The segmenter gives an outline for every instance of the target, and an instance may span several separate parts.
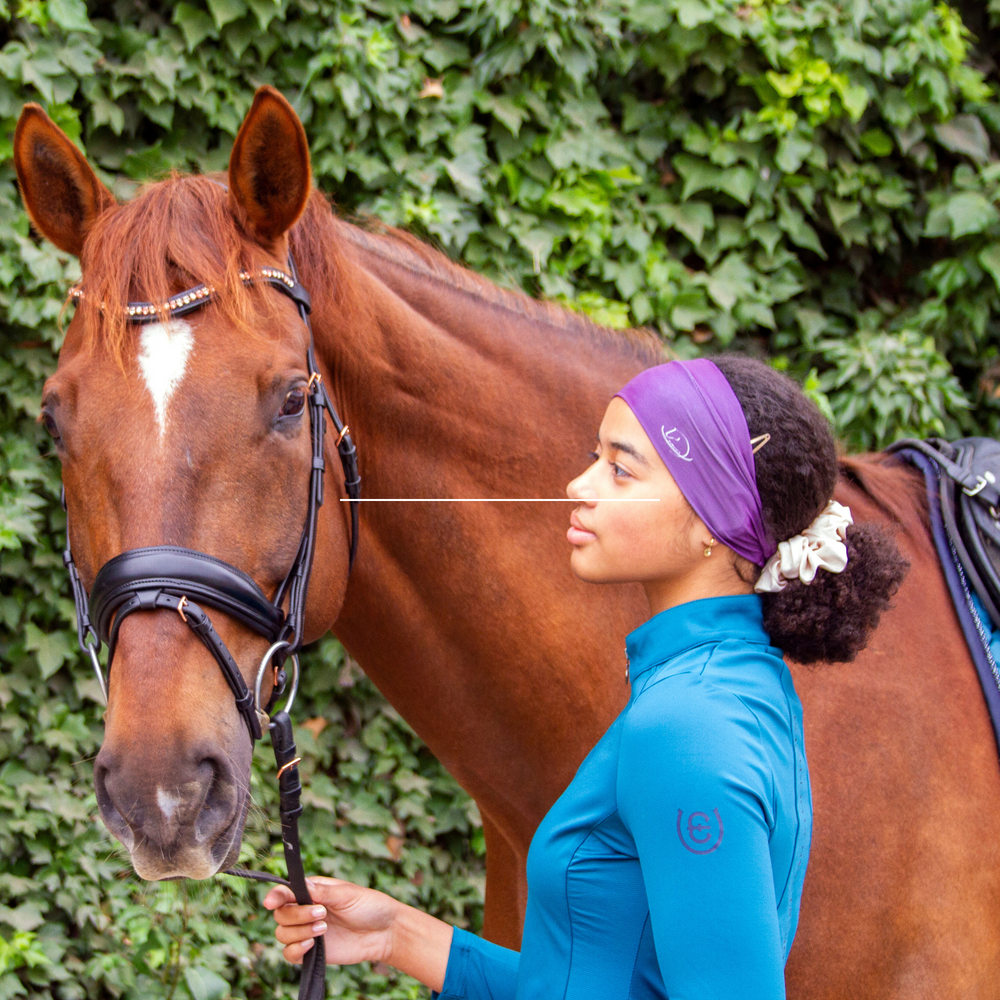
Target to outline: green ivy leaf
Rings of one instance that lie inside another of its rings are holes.
[[[978,261],[990,275],[993,279],[999,291],[1000,289],[1000,242],[993,243],[981,250],[977,256]]]
[[[753,271],[749,268],[740,254],[732,253],[717,267],[711,272],[707,285],[709,294],[718,305],[728,312],[732,310],[738,299],[752,295],[754,290]]]
[[[841,100],[844,107],[853,121],[857,122],[866,110],[870,99],[870,95],[865,87],[859,84],[848,86],[841,94]]]
[[[689,29],[694,28],[711,20],[713,16],[712,9],[701,0],[676,0],[675,6],[678,22],[685,28]]]
[[[806,221],[802,213],[784,201],[779,209],[778,224],[782,229],[796,245],[812,251],[825,259],[827,255],[823,248],[815,231]]]
[[[665,226],[674,228],[681,232],[696,246],[700,246],[706,230],[714,225],[714,213],[710,204],[700,201],[687,201],[679,204],[664,204],[655,206],[654,210]]]
[[[28,622],[25,627],[25,647],[30,651],[35,652],[42,678],[45,681],[73,656],[66,632],[58,631],[44,633],[34,623]]]
[[[184,978],[194,1000],[223,1000],[231,995],[229,983],[210,970],[203,967],[195,966],[184,969]]]
[[[206,0],[210,12],[214,21],[216,28],[221,30],[225,25],[240,18],[246,14],[248,10],[245,0]]]
[[[976,192],[963,192],[949,197],[945,209],[951,224],[951,236],[956,239],[966,235],[982,232],[1000,218],[996,208],[980,194]]]
[[[98,34],[97,30],[89,21],[86,5],[83,0],[48,0],[47,7],[49,17],[65,31]]]
[[[858,201],[843,201],[829,196],[824,200],[833,225],[840,229],[847,223],[860,215],[862,207]]]
[[[4,923],[12,927],[23,935],[35,930],[43,924],[45,919],[45,913],[48,907],[46,903],[38,899],[33,899],[14,907],[0,906],[0,923]]]
[[[217,33],[217,28],[212,18],[204,11],[182,2],[177,4],[174,10],[172,20],[182,31],[188,50],[193,52],[203,41]]]
[[[715,185],[718,190],[730,195],[743,205],[748,205],[753,192],[756,180],[753,171],[745,167],[732,167],[722,172],[719,176]]]
[[[795,173],[812,149],[813,144],[810,138],[793,133],[784,137],[779,144],[775,159],[776,165],[785,172],[791,174]]]
[[[990,146],[988,134],[979,117],[971,114],[961,114],[953,117],[950,121],[932,126],[934,135],[941,145],[953,152],[964,154],[979,162],[986,162],[990,155]]]
[[[885,157],[890,155],[893,150],[893,144],[891,139],[881,128],[873,128],[867,130],[861,134],[860,139],[861,144],[876,157]]]
[[[481,156],[474,150],[467,150],[444,164],[446,171],[460,193],[474,203],[481,201],[485,197],[480,174],[483,164]]]
[[[684,184],[681,197],[686,201],[691,195],[703,190],[716,188],[721,173],[720,169],[704,160],[683,154],[674,157],[673,164],[675,168],[684,179]]]

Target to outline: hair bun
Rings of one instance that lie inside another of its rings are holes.
[[[830,573],[821,569],[809,585],[797,580],[788,582],[782,591],[762,595],[764,626],[775,645],[783,650],[789,658],[805,664],[823,661],[850,662],[864,648],[905,575],[908,566],[900,556],[894,542],[879,525],[861,524],[847,528],[848,563],[841,573]]]
[[[755,473],[767,529],[775,539],[789,539],[802,533],[824,509],[834,491],[839,473],[834,439],[827,421],[794,381],[761,362],[743,355],[729,354],[712,358],[729,382],[742,406],[751,438],[770,433],[768,445],[755,454]],[[908,569],[891,536],[877,524],[861,524],[846,528],[847,564],[839,574],[820,569],[808,586],[799,579],[788,580],[782,590],[762,594],[763,622],[773,641],[790,659],[807,664],[822,661],[851,661],[863,649]]]

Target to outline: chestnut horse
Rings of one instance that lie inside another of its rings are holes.
[[[290,303],[266,288],[245,290],[236,277],[240,266],[284,266],[289,248],[312,298],[316,346],[323,377],[358,444],[365,497],[557,497],[584,465],[607,400],[630,376],[663,358],[652,335],[606,331],[560,309],[500,290],[401,233],[364,231],[336,218],[312,184],[301,123],[277,91],[260,90],[234,144],[227,185],[202,177],[170,177],[119,207],[69,140],[35,106],[24,109],[15,137],[15,160],[23,197],[36,228],[63,250],[80,255],[86,299],[69,326],[58,369],[45,388],[44,419],[58,439],[76,559],[88,587],[101,563],[128,547],[172,543],[208,552],[243,568],[270,594],[293,557],[305,509],[309,426],[284,412],[289,391],[304,381],[305,332]],[[913,568],[870,645],[852,665],[793,669],[802,700],[815,803],[814,837],[797,936],[786,972],[790,998],[1000,998],[1000,765],[983,698],[928,535],[921,477],[892,461],[871,456],[845,460],[837,496],[860,519],[890,524]],[[333,503],[335,476],[329,476],[308,610],[308,639],[331,629],[481,807],[488,846],[486,934],[516,946],[524,900],[524,858],[535,826],[628,697],[623,642],[646,612],[638,588],[583,585],[569,572],[561,504],[365,504],[358,562],[347,581],[347,504]],[[137,613],[124,624],[111,678],[105,740],[94,769],[101,814],[145,878],[210,875],[236,858],[247,801],[249,741],[216,664],[173,615]],[[216,288],[214,303],[178,326],[127,328],[116,309],[127,299],[157,300],[200,281]],[[249,681],[264,641],[215,613],[216,625]],[[329,444],[328,469],[340,468]]]

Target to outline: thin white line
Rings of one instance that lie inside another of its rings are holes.
[[[357,502],[485,502],[489,503],[504,502],[516,503],[535,502],[591,503],[596,502],[659,502],[660,498],[589,498],[585,501],[577,499],[563,498],[357,498]],[[340,502],[353,502],[348,498],[340,498]]]

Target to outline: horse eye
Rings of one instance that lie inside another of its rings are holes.
[[[296,416],[302,413],[305,403],[305,392],[303,388],[297,388],[290,391],[286,396],[282,406],[279,412],[279,416]]]
[[[57,423],[48,411],[43,411],[42,416],[42,423],[57,445],[61,444],[61,439]]]

